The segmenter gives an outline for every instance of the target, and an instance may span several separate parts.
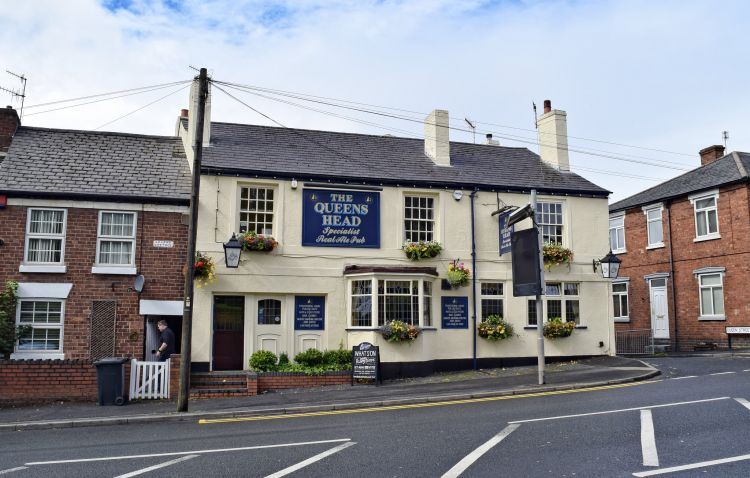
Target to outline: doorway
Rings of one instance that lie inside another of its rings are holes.
[[[214,296],[213,329],[213,362],[212,370],[218,371],[225,370],[243,370],[244,319],[245,301],[244,296]]]
[[[656,339],[669,339],[669,322],[667,301],[666,278],[659,278],[649,280],[650,291],[651,311],[651,324],[653,331],[653,337]]]

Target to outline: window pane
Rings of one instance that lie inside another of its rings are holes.
[[[102,240],[100,243],[100,247],[99,264],[118,265],[131,265],[133,241],[106,241]]]
[[[562,301],[558,300],[547,300],[547,319],[562,318]]]
[[[701,314],[704,315],[714,315],[712,304],[712,294],[710,288],[705,288],[701,290],[701,307],[702,305]]]
[[[619,298],[621,298],[621,306],[622,316],[626,317],[629,316],[628,301],[628,297],[627,295],[623,295]]]
[[[273,189],[267,188],[241,188],[240,198],[239,225],[240,231],[269,235],[273,234],[273,213],[274,207],[273,202],[274,194]]]
[[[620,317],[624,314],[621,314],[620,305],[620,297],[619,295],[615,295],[614,297],[613,295],[613,314],[615,318]]]
[[[713,211],[708,211],[706,212],[708,221],[708,232],[711,233],[716,233],[718,230],[717,218],[717,214],[715,210],[711,210]]]
[[[536,303],[535,300],[527,300],[527,313],[528,325],[533,326],[537,325]]]
[[[663,229],[661,221],[653,221],[648,223],[649,244],[657,244],[663,242]]]
[[[546,295],[551,296],[557,296],[561,295],[561,284],[559,283],[547,283],[546,286]]]
[[[612,287],[613,292],[627,292],[627,288],[626,284],[622,283],[617,283],[619,284],[613,284]]]
[[[28,241],[27,262],[50,263],[60,263],[62,260],[62,239],[30,238]]]
[[[696,212],[696,219],[697,231],[698,236],[703,236],[708,233],[707,229],[706,216],[706,212]]]
[[[486,283],[481,283],[481,295],[496,295],[503,296],[503,283],[499,282],[490,282]]]
[[[63,225],[64,211],[42,210],[31,210],[31,218],[29,232],[33,234],[44,234],[59,235],[63,233]]]
[[[243,330],[244,316],[244,297],[240,296],[214,296],[214,320],[213,329],[219,331],[239,331]]]
[[[568,296],[571,295],[579,295],[579,284],[577,283],[565,283],[564,286],[564,295]]]
[[[566,322],[574,322],[578,325],[580,323],[579,302],[578,300],[566,300]]]
[[[368,327],[372,325],[372,317],[371,313],[372,307],[371,301],[372,299],[370,295],[358,296],[352,297],[352,326],[361,326]]]
[[[503,299],[482,299],[481,304],[481,320],[485,319],[490,315],[497,315],[503,317]]]
[[[434,224],[433,220],[434,216],[434,198],[405,196],[404,201],[404,230],[405,240],[409,242],[426,241],[430,241],[434,240],[433,234],[434,228]]]
[[[696,208],[697,209],[702,209],[712,207],[715,205],[715,198],[711,197],[711,198],[700,199],[695,202]]]
[[[279,300],[271,299],[266,299],[258,302],[258,307],[257,311],[258,317],[258,325],[281,325],[281,303]]]
[[[723,288],[721,287],[717,287],[712,289],[713,296],[714,314],[719,315],[723,315],[724,311]]]
[[[709,275],[701,275],[700,277],[701,285],[721,285],[721,278],[720,274],[711,274]]]

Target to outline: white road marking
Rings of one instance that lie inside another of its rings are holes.
[[[94,458],[36,462],[25,463],[27,466],[71,463],[92,462],[130,459],[147,458],[169,456],[181,456],[195,454],[201,455],[202,454],[252,450],[297,446],[301,446],[318,444],[348,442],[352,439],[347,438],[345,439],[340,439],[304,442],[289,443],[283,444],[254,446],[220,449],[197,450],[182,452],[174,452],[153,454],[118,456]]]
[[[0,475],[11,473],[11,472],[23,470],[29,468],[25,466],[21,466],[19,467],[4,470],[0,470]]]
[[[737,373],[733,371],[729,371],[727,372],[723,372],[708,374],[712,376],[718,375],[733,374]]]
[[[465,457],[444,474],[441,478],[455,478],[460,475],[485,453],[500,442],[514,431],[521,425],[518,424],[510,424],[496,435],[473,451]]]
[[[188,455],[183,457],[179,458],[160,464],[138,470],[125,474],[118,476],[114,478],[130,478],[134,476],[140,475],[154,470],[162,468],[181,462],[200,456],[198,455]]]
[[[667,407],[691,404],[708,402],[731,399],[728,397],[719,397],[716,398],[682,402],[677,402],[664,404],[630,408],[578,414],[558,416],[524,420],[512,421],[507,423],[516,424],[527,423],[534,422],[578,417],[598,415],[631,411]]]
[[[750,372],[750,369],[746,369],[744,370],[742,371],[744,372]]]
[[[641,441],[643,461],[643,466],[653,466],[658,467],[659,463],[655,440],[655,435],[651,410],[646,409],[641,411],[640,415],[641,419]]]
[[[681,377],[673,377],[672,380],[676,380],[692,378],[696,378],[698,376],[683,376]]]
[[[267,478],[280,478],[290,474],[302,468],[347,448],[356,444],[356,442],[348,442],[316,455],[296,464],[286,468],[266,477]]]
[[[741,398],[735,398],[736,401],[745,407],[749,410],[750,410],[750,402],[748,402],[748,400]]]
[[[750,460],[750,454],[744,455],[721,459],[701,462],[690,464],[659,469],[650,471],[633,473],[633,476],[642,477],[654,476],[669,473],[700,468],[747,460]]]

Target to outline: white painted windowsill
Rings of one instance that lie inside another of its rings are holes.
[[[693,242],[699,242],[711,240],[719,239],[721,238],[720,234],[716,233],[718,234],[711,234],[703,236],[696,237]]]
[[[47,352],[35,351],[33,352],[16,352],[11,354],[10,359],[13,360],[64,360],[64,353],[60,352]]]
[[[628,318],[615,318],[614,321],[616,323],[629,323],[630,321],[630,319]]]
[[[715,316],[699,316],[698,319],[700,321],[725,321],[727,316],[723,315],[717,315]]]
[[[663,243],[659,243],[648,245],[646,248],[646,250],[656,249],[665,247],[664,243],[662,242]]]
[[[137,271],[135,267],[109,266],[93,266],[91,270],[91,274],[101,274],[124,275],[136,275]]]
[[[55,265],[49,264],[45,265],[39,264],[19,264],[19,272],[24,273],[66,273],[66,265]]]

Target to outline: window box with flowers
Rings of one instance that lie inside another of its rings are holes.
[[[194,279],[197,283],[197,287],[201,288],[207,284],[216,281],[215,270],[215,264],[212,257],[197,251],[194,266]]]
[[[565,248],[561,244],[554,242],[546,242],[543,247],[543,260],[545,269],[549,271],[552,266],[567,263],[569,267],[573,259],[573,254],[572,250]]]
[[[424,259],[430,259],[435,257],[442,251],[442,247],[440,243],[436,241],[421,241],[417,242],[406,242],[402,248],[404,251],[407,258],[413,261],[418,261]]]
[[[457,258],[449,264],[447,275],[449,284],[454,288],[466,286],[469,284],[470,274],[470,270],[461,262]]]
[[[421,330],[419,327],[409,324],[399,320],[385,322],[385,325],[381,326],[379,330],[383,338],[390,342],[413,342],[418,337]]]
[[[576,324],[572,321],[563,322],[560,317],[555,317],[550,319],[544,324],[543,331],[543,335],[547,338],[552,339],[570,336],[575,328]]]
[[[496,341],[511,338],[514,334],[513,326],[509,323],[503,320],[503,318],[497,315],[490,315],[478,325],[478,333],[479,337],[489,340]]]
[[[268,235],[258,234],[253,231],[242,234],[244,235],[240,236],[240,241],[243,251],[253,251],[270,252],[279,244],[272,236]]]

